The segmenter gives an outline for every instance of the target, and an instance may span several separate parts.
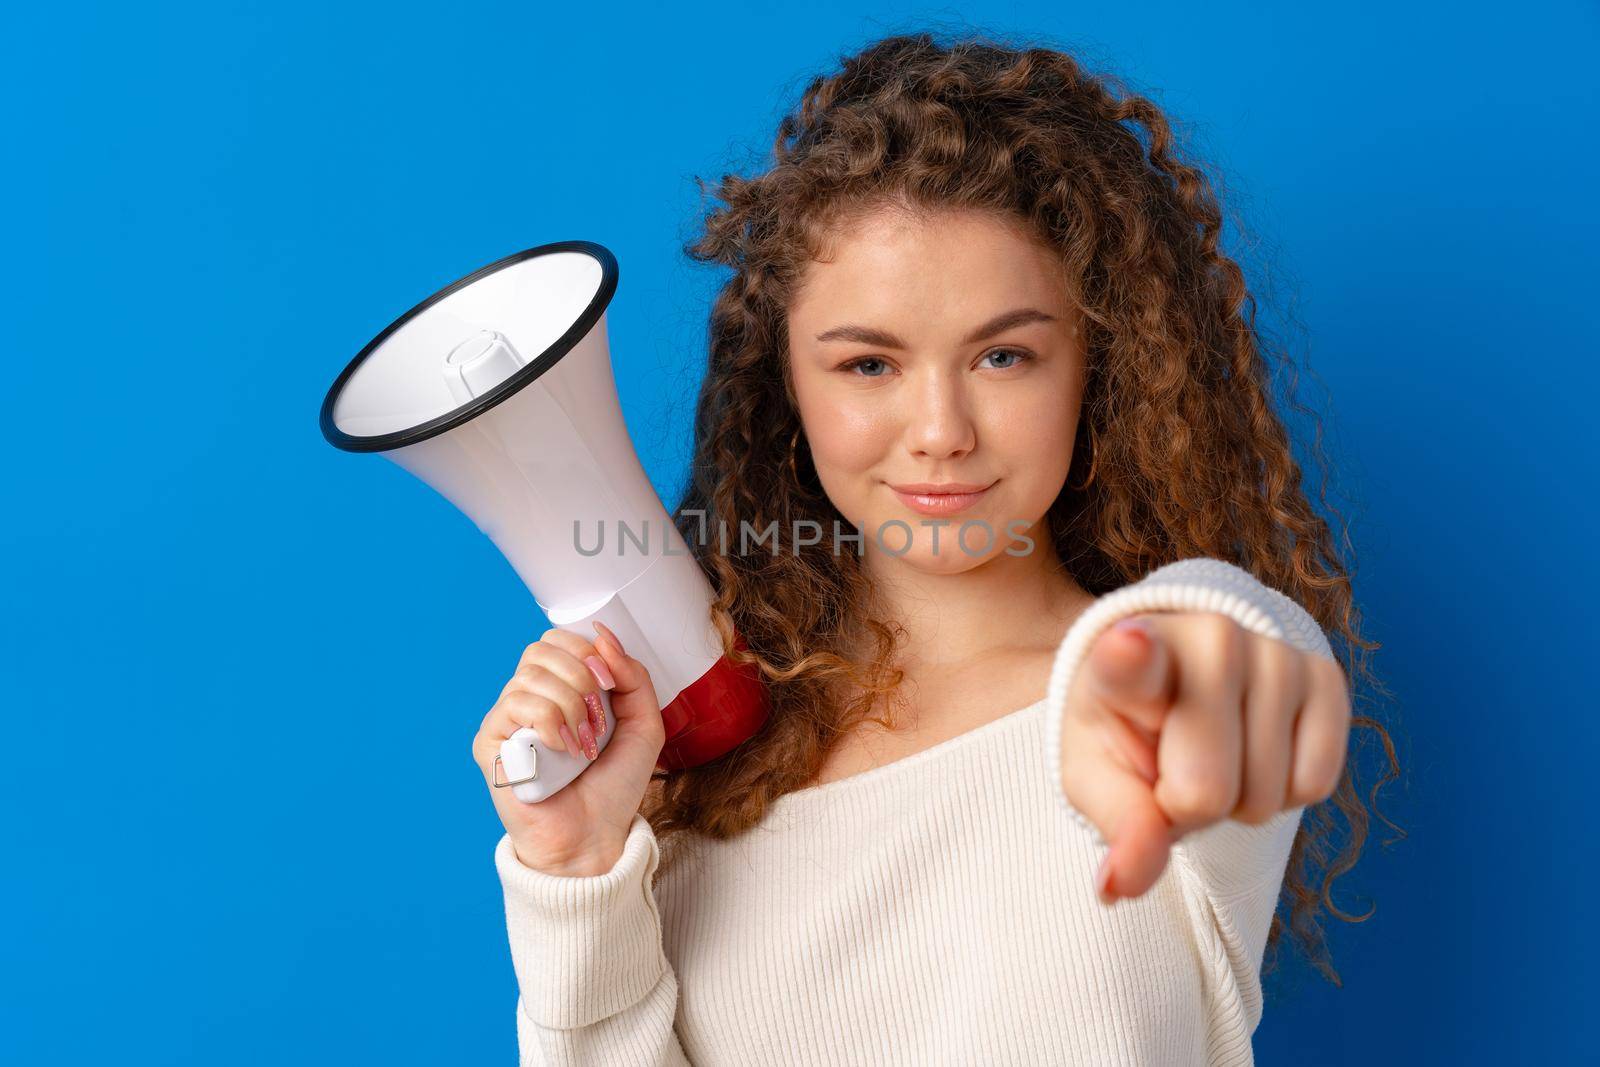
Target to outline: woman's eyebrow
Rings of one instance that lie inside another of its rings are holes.
[[[1030,307],[1011,310],[998,315],[963,339],[963,344],[974,344],[1011,329],[1036,322],[1055,322],[1058,318]],[[846,341],[904,350],[907,345],[892,333],[874,328],[852,324],[843,324],[816,335],[817,342]]]

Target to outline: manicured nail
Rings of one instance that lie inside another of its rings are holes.
[[[591,655],[584,658],[584,662],[591,670],[602,688],[608,691],[615,687],[614,675],[601,657]]]
[[[579,725],[578,735],[587,757],[591,761],[595,760],[598,755],[593,733],[588,723],[584,722]]]
[[[1148,636],[1150,632],[1150,626],[1148,620],[1137,617],[1128,617],[1117,622],[1113,628],[1123,633],[1134,632]]]
[[[572,756],[583,758],[584,754],[581,750],[579,744],[573,737],[567,726],[564,723],[559,726],[559,731],[564,743]]]
[[[605,717],[603,707],[597,694],[591,693],[584,693],[584,700],[589,712],[589,723],[595,737],[605,736]]]
[[[593,625],[611,641],[619,655],[626,655],[626,652],[620,640],[613,631],[598,620],[594,620]]]
[[[1111,864],[1111,854],[1109,849],[1101,862],[1096,874],[1095,881],[1096,892],[1101,903],[1107,905],[1113,904],[1116,898],[1111,892],[1110,885],[1112,871]]]

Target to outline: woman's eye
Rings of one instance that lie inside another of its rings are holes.
[[[887,372],[888,364],[879,357],[861,357],[839,366],[841,371],[863,377],[883,377]],[[1000,364],[997,369],[1007,370],[1033,359],[1032,355],[1022,349],[995,349],[985,355],[984,359],[998,359],[1006,361]]]
[[[863,357],[863,358],[851,361],[842,366],[841,370],[854,373],[865,367],[882,367],[886,366],[883,360],[873,357]],[[867,377],[877,377],[883,375],[875,373],[861,373],[860,376]]]
[[[1032,358],[1028,353],[1018,349],[998,349],[986,354],[985,359],[1011,357],[1011,362],[999,367],[999,369],[1010,369]]]

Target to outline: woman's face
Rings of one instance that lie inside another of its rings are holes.
[[[1060,492],[1067,476],[1079,414],[1084,368],[1079,315],[1069,302],[1062,265],[1051,251],[981,212],[944,213],[924,222],[886,210],[832,237],[826,261],[812,261],[788,313],[792,380],[804,434],[823,488],[840,513],[863,530],[868,558],[882,547],[917,568],[942,574],[968,570],[1011,549],[1013,557],[1028,549],[1015,530],[1034,539],[1033,553],[1049,550],[1042,528],[1032,529]],[[973,499],[916,500],[895,490],[915,483],[960,483],[987,488]],[[976,519],[986,523],[994,536],[974,524],[958,543],[961,526]]]

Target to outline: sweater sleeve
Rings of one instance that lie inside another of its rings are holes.
[[[1078,617],[1058,649],[1047,691],[1045,757],[1052,789],[1059,805],[1104,844],[1098,830],[1069,802],[1061,786],[1060,753],[1062,711],[1075,674],[1098,636],[1122,618],[1151,611],[1215,612],[1227,615],[1250,632],[1288,642],[1301,650],[1334,659],[1332,648],[1316,620],[1291,598],[1267,586],[1241,567],[1213,558],[1191,558],[1164,565],[1137,582],[1103,596]],[[1294,807],[1257,826],[1226,819],[1181,840],[1174,849],[1180,860],[1191,864],[1213,892],[1225,897],[1280,881],[1302,809]]]
[[[610,871],[595,876],[565,877],[534,870],[518,860],[508,834],[496,845],[495,862],[504,892],[509,945],[519,991],[515,1012],[520,1063],[525,1067],[588,1064],[690,1065],[673,1029],[678,997],[676,977],[663,951],[661,920],[651,881],[660,861],[659,845],[647,820],[636,813],[621,857]]]
[[[1175,843],[1170,866],[1189,914],[1206,996],[1206,1062],[1251,1062],[1251,1034],[1261,1018],[1263,1001],[1259,973],[1286,866],[1303,810],[1296,806],[1254,826],[1226,818]],[[1051,788],[1060,806],[1104,847],[1100,833],[1066,798],[1060,779],[1061,717],[1073,676],[1098,634],[1123,617],[1150,611],[1208,611],[1226,614],[1251,632],[1287,642],[1300,650],[1335,659],[1331,646],[1315,619],[1291,598],[1264,585],[1246,570],[1220,560],[1196,557],[1167,564],[1137,582],[1102,597],[1075,622],[1059,648],[1047,692],[1045,753]]]

